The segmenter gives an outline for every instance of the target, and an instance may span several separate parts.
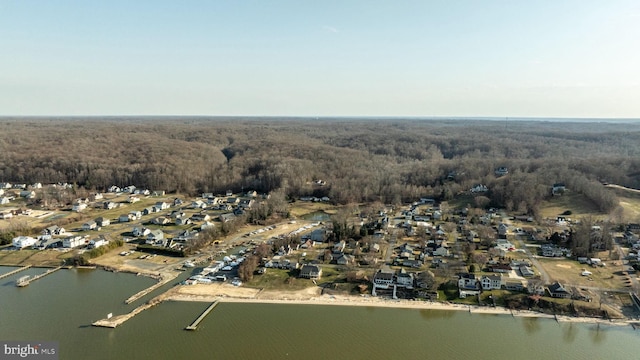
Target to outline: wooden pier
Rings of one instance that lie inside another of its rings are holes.
[[[190,330],[192,331],[197,329],[197,327],[202,320],[217,306],[218,302],[218,300],[216,300],[190,325],[185,328],[185,330]]]
[[[22,287],[27,286],[32,282],[37,280],[54,272],[61,269],[62,265],[52,269],[50,269],[43,273],[35,276],[33,277],[24,276],[19,279],[16,283],[16,286]]]
[[[17,269],[16,269],[10,272],[0,275],[0,279],[2,279],[10,276],[25,270],[29,269],[31,266],[32,265],[28,265]]]
[[[125,304],[129,304],[148,294],[153,291],[162,286],[166,284],[170,281],[176,278],[178,274],[176,272],[171,274],[164,274],[162,278],[155,284],[137,293],[125,300]]]

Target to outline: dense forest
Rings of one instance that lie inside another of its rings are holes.
[[[552,184],[559,182],[591,199],[602,211],[610,211],[617,206],[617,198],[601,184],[607,182],[640,189],[640,123],[567,122],[463,120],[343,119],[161,117],[137,118],[0,118],[0,182],[45,183],[68,182],[87,189],[104,190],[112,185],[135,185],[143,188],[189,193],[253,190],[266,193],[281,188],[291,199],[303,196],[329,197],[335,203],[378,201],[385,203],[400,203],[424,197],[447,199],[478,184],[484,184],[490,190],[476,197],[477,205],[496,206],[535,215],[539,203],[549,195]],[[494,172],[497,167],[508,167],[508,176],[496,176]]]

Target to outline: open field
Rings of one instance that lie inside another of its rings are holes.
[[[27,265],[42,266],[58,266],[64,263],[64,260],[72,256],[72,251],[64,252],[53,250],[21,250],[19,251],[0,251],[0,264],[5,265],[23,266]]]
[[[306,201],[297,201],[292,204],[290,211],[291,216],[295,218],[299,218],[307,214],[315,212],[322,211],[330,215],[335,214],[337,211],[338,207],[327,203]]]
[[[606,215],[599,212],[596,206],[589,200],[582,195],[569,192],[567,192],[563,195],[554,197],[551,199],[542,203],[540,209],[540,213],[543,218],[550,218],[554,219],[559,216],[567,210],[571,211],[571,215],[566,215],[571,218],[579,218],[577,217],[592,215],[597,218]]]
[[[539,258],[538,260],[553,281],[558,281],[564,284],[615,289],[621,289],[625,288],[625,278],[619,274],[621,269],[620,266],[616,266],[612,263],[604,267],[592,267],[587,264],[581,264],[576,261],[572,260],[556,258],[552,259]],[[582,276],[581,273],[583,269],[593,272],[591,276]]]

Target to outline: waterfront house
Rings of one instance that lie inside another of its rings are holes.
[[[322,268],[318,266],[314,265],[307,264],[302,266],[300,270],[300,276],[301,278],[312,279],[318,279],[321,277],[322,273]]]
[[[404,287],[408,289],[413,289],[414,285],[414,274],[412,273],[407,273],[403,268],[396,276],[396,282],[398,286],[400,286]]]
[[[571,293],[565,288],[564,288],[562,284],[558,282],[556,282],[551,285],[550,284],[547,288],[551,296],[557,298],[569,298],[571,297]]]
[[[394,273],[390,272],[384,272],[380,270],[374,275],[373,282],[374,287],[382,288],[386,289],[394,283]]]
[[[73,236],[63,239],[63,247],[66,248],[74,248],[85,244],[85,238],[81,236]]]
[[[36,239],[28,236],[19,236],[12,239],[12,246],[18,249],[23,249],[23,248],[32,246],[36,243]]]
[[[480,288],[481,284],[475,276],[474,274],[466,273],[460,273],[459,276],[458,283],[459,297],[464,298],[468,296],[478,295],[480,292]]]
[[[502,277],[498,275],[483,275],[480,280],[482,289],[484,290],[488,290],[501,289],[502,285]]]

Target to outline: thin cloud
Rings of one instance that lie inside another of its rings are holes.
[[[340,31],[336,28],[332,26],[327,25],[324,25],[323,27],[322,25],[322,29],[327,32],[334,33],[339,33]]]

